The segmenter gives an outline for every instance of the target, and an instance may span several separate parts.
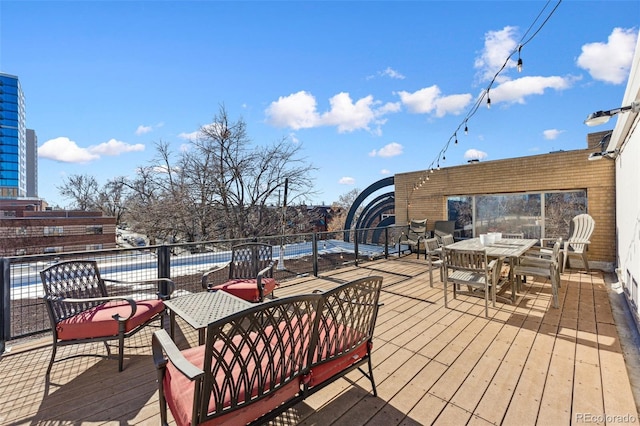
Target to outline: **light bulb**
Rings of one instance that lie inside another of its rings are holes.
[[[522,45],[519,45],[518,48],[518,53],[517,70],[518,72],[522,72],[523,64],[523,62],[520,56]]]

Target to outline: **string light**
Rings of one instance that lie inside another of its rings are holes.
[[[451,140],[454,139],[454,145],[458,145],[457,132],[464,126],[464,133],[468,136],[468,120],[475,115],[486,96],[487,109],[491,109],[491,101],[489,92],[501,72],[506,68],[509,63],[513,64],[513,57],[517,52],[518,58],[515,65],[518,72],[522,72],[523,66],[523,62],[521,56],[521,50],[526,45],[539,33],[557,9],[563,0],[558,0],[554,7],[546,16],[543,22],[540,24],[529,38],[525,40],[545,11],[552,1],[548,0],[545,4],[536,18],[531,24],[523,36],[516,49],[511,52],[500,69],[495,74],[493,78],[484,91],[482,91],[460,125],[456,128],[454,132],[438,155],[437,162],[433,160],[429,167],[429,173],[434,173],[433,165],[436,164],[436,170],[440,171],[440,160],[445,161],[445,153]],[[427,174],[426,179],[421,182],[430,181]]]
[[[519,73],[522,72],[523,66],[523,62],[520,56],[522,45],[519,45],[518,50],[518,57],[517,66],[517,70]]]

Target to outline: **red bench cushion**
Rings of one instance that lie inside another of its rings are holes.
[[[191,425],[191,421],[194,393],[194,382],[190,381],[169,362],[166,369],[163,383],[163,387],[166,399],[174,419],[178,425]],[[235,410],[226,415],[220,416],[204,424],[225,424],[238,425],[248,423],[260,417],[295,396],[300,390],[301,377],[295,377],[291,382],[287,383],[269,396],[258,401],[247,404],[241,409]],[[253,379],[262,374],[265,382],[265,389],[269,388],[273,382],[280,382],[281,377],[270,377],[265,374],[269,364],[277,365],[284,361],[280,359],[269,359],[265,357],[260,360],[261,365],[257,366],[253,357],[247,367]],[[180,353],[197,368],[203,369],[205,353],[205,344],[197,347],[184,350]],[[235,384],[241,376],[241,367],[239,363],[233,363],[231,351],[226,351],[224,357],[227,365],[233,365],[231,372],[231,379]],[[255,343],[255,352],[262,353],[264,349],[264,340],[257,338],[254,332],[244,340]],[[285,360],[291,355],[292,349],[308,353],[308,342],[304,341],[301,349],[299,344],[295,347],[289,345],[285,347]],[[231,407],[231,391],[228,387],[220,390],[223,394],[223,407]],[[225,379],[225,372],[222,368],[217,371],[215,379],[217,386],[221,386]],[[209,402],[208,413],[215,413],[215,397],[212,392]],[[247,388],[242,388],[235,397],[237,401],[245,401]],[[241,353],[242,358],[246,360],[250,355],[249,349],[245,343]],[[242,336],[234,336],[233,345],[238,346],[242,340]],[[254,380],[251,391],[252,397],[257,395],[257,385]],[[224,346],[225,342],[217,341],[214,346],[219,350]],[[265,327],[265,335],[270,336],[270,327]],[[270,342],[270,346],[275,346],[277,342]],[[277,352],[280,357],[284,354]]]
[[[118,321],[114,320],[113,315],[118,314],[122,317],[128,317],[131,311],[131,307],[127,302],[121,301],[112,301],[89,309],[72,317],[59,322],[56,327],[58,338],[62,340],[68,340],[114,336],[118,336]],[[152,318],[156,315],[163,311],[164,307],[162,300],[147,300],[145,301],[136,301],[137,308],[134,316],[127,321],[125,327],[125,332],[129,332]]]
[[[368,342],[366,341],[353,350],[334,359],[317,365],[312,367],[310,377],[309,386],[312,387],[322,383],[328,379],[354,364],[362,360],[366,356],[368,352],[367,348]]]
[[[213,287],[210,290],[222,290],[232,294],[244,300],[255,302],[260,302],[260,296],[257,284],[257,279],[234,279]],[[264,286],[264,297],[272,293],[277,285],[275,278],[262,278],[262,283]]]

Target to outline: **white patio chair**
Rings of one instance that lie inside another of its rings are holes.
[[[588,274],[590,270],[586,253],[588,245],[590,244],[590,239],[595,227],[595,221],[589,214],[581,214],[574,217],[570,224],[570,234],[568,239],[564,242],[563,251],[562,268],[561,270],[563,273],[567,265],[569,257],[577,257],[581,258],[585,269]]]

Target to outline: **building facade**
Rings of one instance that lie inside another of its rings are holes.
[[[111,249],[116,247],[116,217],[103,216],[101,212],[73,211],[65,210],[47,210],[41,211],[33,210],[33,204],[9,210],[6,206],[0,221],[0,256],[15,256],[76,251],[91,251],[105,249]]]
[[[38,179],[37,136],[34,130],[30,129],[26,129],[26,160],[25,164],[26,170],[26,196],[32,198],[38,198]]]
[[[25,100],[18,77],[7,74],[0,73],[0,198],[12,198],[25,197],[27,193],[27,152],[25,110]]]
[[[458,166],[443,168],[432,173],[428,170],[395,175],[395,200],[396,224],[407,224],[410,219],[428,219],[428,229],[432,230],[436,220],[456,220],[456,238],[474,237],[486,232],[521,232],[528,238],[555,238],[568,236],[570,219],[576,214],[586,212],[595,219],[595,228],[587,254],[591,268],[613,271],[616,263],[616,210],[615,195],[616,187],[614,162],[607,159],[599,161],[589,161],[590,154],[601,150],[600,143],[610,130],[587,135],[587,149],[563,151],[531,156],[473,163]]]
[[[616,176],[616,228],[609,237],[617,242],[617,275],[625,296],[630,305],[639,329],[640,329],[640,191],[637,186],[640,181],[640,168],[638,164],[640,157],[640,113],[636,110],[618,115],[615,127],[606,150],[619,153],[615,158]],[[625,93],[620,106],[629,106],[633,103],[640,103],[640,34],[639,34],[634,57]]]

